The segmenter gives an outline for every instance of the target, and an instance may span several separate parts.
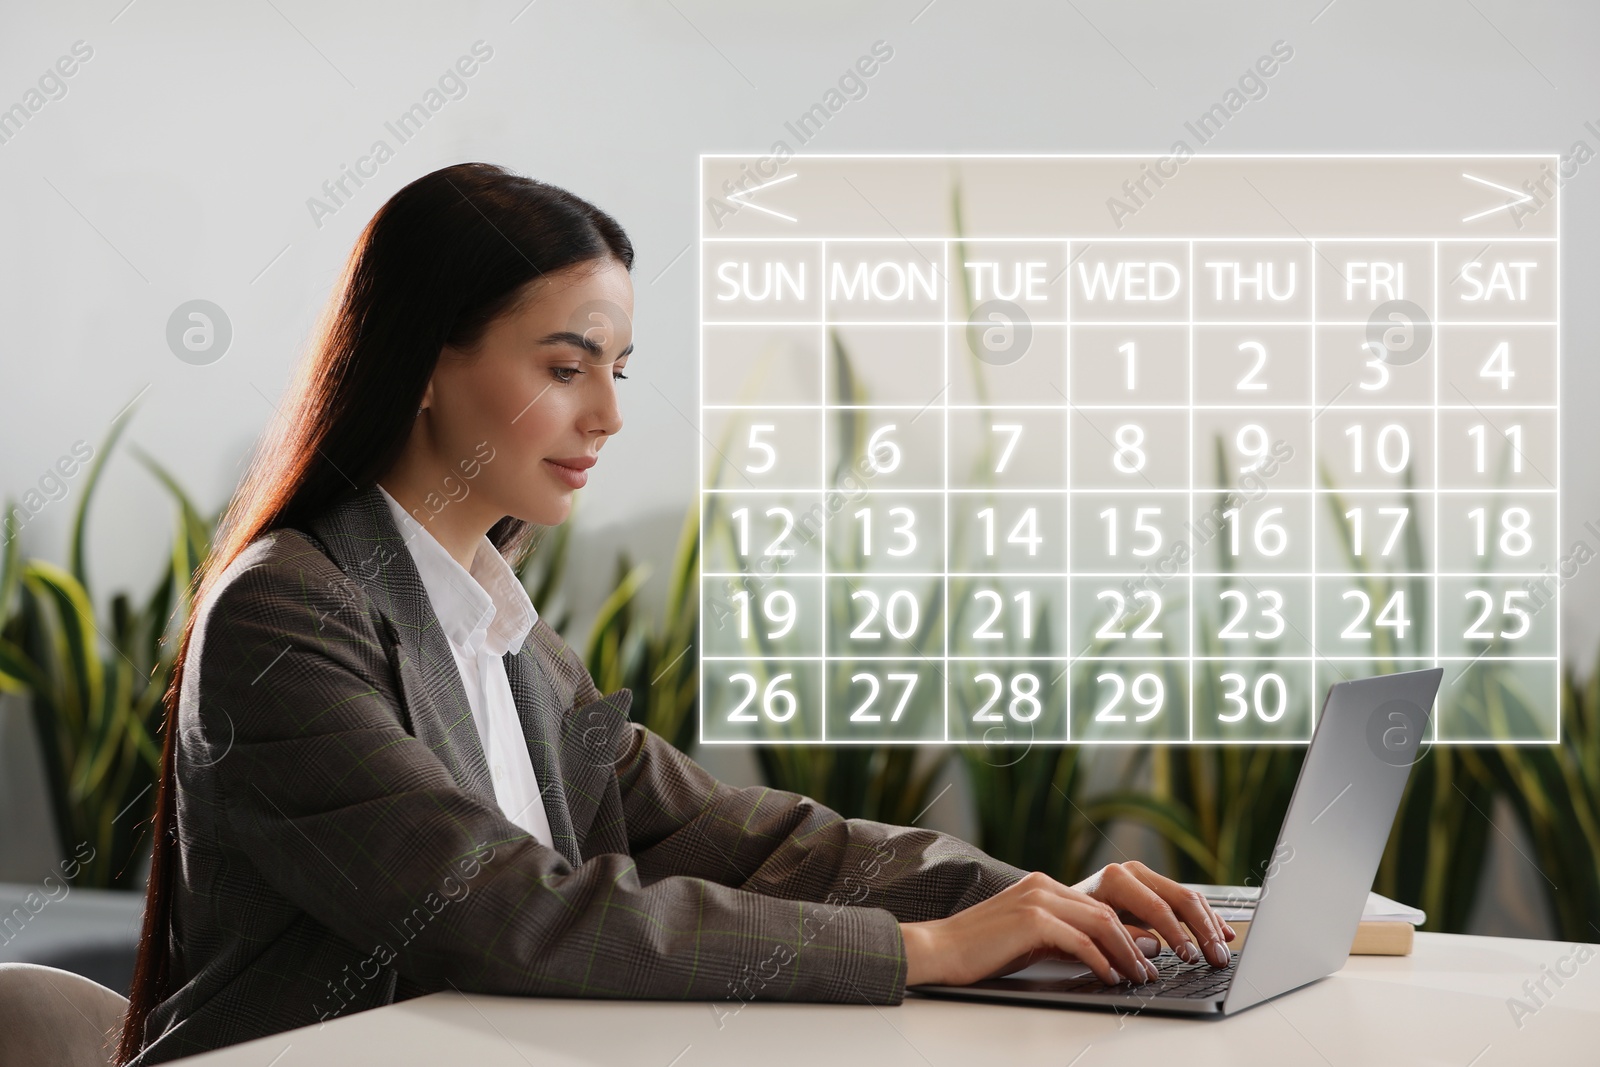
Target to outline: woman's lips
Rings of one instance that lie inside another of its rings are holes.
[[[565,465],[549,459],[543,459],[543,463],[548,465],[558,478],[571,488],[576,489],[582,488],[586,483],[588,474],[586,470]]]

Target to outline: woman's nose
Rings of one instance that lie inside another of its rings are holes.
[[[622,420],[616,383],[610,376],[610,369],[606,367],[599,394],[589,412],[589,429],[609,436],[618,432],[622,425]]]

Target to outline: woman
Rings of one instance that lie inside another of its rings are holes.
[[[1191,958],[1226,964],[1232,931],[1196,896],[1136,863],[1109,866],[1076,888],[1003,864],[947,834],[849,819],[795,793],[726,786],[629,716],[630,692],[600,693],[578,658],[537,614],[513,572],[537,527],[560,523],[620,419],[617,384],[631,355],[632,246],[613,218],[565,191],[483,164],[458,164],[413,181],[383,206],[363,232],[284,411],[236,494],[200,578],[170,691],[144,929],[118,1061],[148,1065],[443,989],[529,995],[899,1003],[909,982],[969,983],[1047,955],[1080,957],[1108,982],[1153,978],[1151,930],[1122,924],[1118,910],[1154,929]]]

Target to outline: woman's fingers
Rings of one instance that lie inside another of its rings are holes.
[[[1187,889],[1164,875],[1159,875],[1138,861],[1122,866],[1134,882],[1161,899],[1187,925],[1214,966],[1226,966],[1232,958],[1226,944],[1234,935],[1234,928],[1227,926],[1202,895],[1193,889]],[[1198,963],[1191,946],[1188,953],[1181,953],[1192,963]]]
[[[1090,934],[1125,979],[1137,983],[1156,978],[1157,972],[1135,941],[1133,934],[1118,916],[1115,908],[1086,894],[1058,884],[1056,893],[1052,894],[1052,905],[1063,920]]]
[[[923,981],[944,981],[960,984],[1011,972],[1043,958],[1077,958],[1107,984],[1159,980],[1159,972],[1149,958],[1160,954],[1159,933],[1181,958],[1195,963],[1206,957],[1216,966],[1226,966],[1230,957],[1225,941],[1234,935],[1199,894],[1134,862],[1110,865],[1087,880],[1071,888],[1037,871],[985,901],[945,919],[901,925],[907,939],[908,972],[934,976]]]
[[[1015,904],[1024,908],[1042,909],[1059,921],[1085,933],[1107,959],[1107,968],[1096,968],[1092,960],[1080,957],[1103,980],[1114,983],[1124,980],[1139,983],[1154,976],[1153,968],[1147,969],[1145,957],[1112,907],[1078,888],[1067,886],[1037,870],[992,899],[1012,898]],[[1109,968],[1116,969],[1116,977],[1110,977]]]
[[[1226,966],[1229,958],[1220,921],[1200,894],[1156,873],[1139,861],[1111,865],[1097,874],[1090,892],[1103,901],[1116,905],[1158,931],[1182,961],[1196,962],[1209,959],[1214,966]]]
[[[1127,870],[1118,871],[1108,868],[1102,871],[1096,894],[1154,929],[1172,948],[1176,955],[1188,962],[1198,962],[1202,957],[1201,950],[1179,918],[1175,906]]]
[[[1042,959],[1078,959],[1107,984],[1141,983],[1157,975],[1134,940],[1143,930],[1125,927],[1114,908],[1037,872],[991,897],[944,919],[900,923],[906,951],[908,984],[964,984],[1009,973]]]
[[[1145,926],[1124,922],[1124,927],[1133,939],[1136,946],[1147,958],[1153,958],[1160,954],[1161,943],[1152,931]]]
[[[1091,910],[1053,894],[1046,894],[1046,898],[1038,906],[1039,921],[1045,926],[1045,939],[1063,954],[1074,957],[1089,967],[1102,982],[1114,985],[1127,980],[1143,980],[1144,972],[1142,967],[1135,968],[1132,956],[1125,947],[1100,932],[1093,934],[1085,927],[1093,927],[1093,921],[1081,918]],[[1118,958],[1120,967],[1111,961]],[[1074,918],[1066,917],[1069,909]]]
[[[1004,899],[1033,918],[1045,944],[1065,955],[1071,955],[1090,967],[1102,980],[1114,985],[1124,980],[1139,983],[1155,977],[1155,972],[1112,906],[1078,889],[1067,886],[1039,872],[1035,872],[990,900],[997,901]]]

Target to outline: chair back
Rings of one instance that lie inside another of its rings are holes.
[[[25,963],[0,963],[0,1067],[108,1067],[115,1049],[127,1001],[120,994],[78,974],[51,967]]]

